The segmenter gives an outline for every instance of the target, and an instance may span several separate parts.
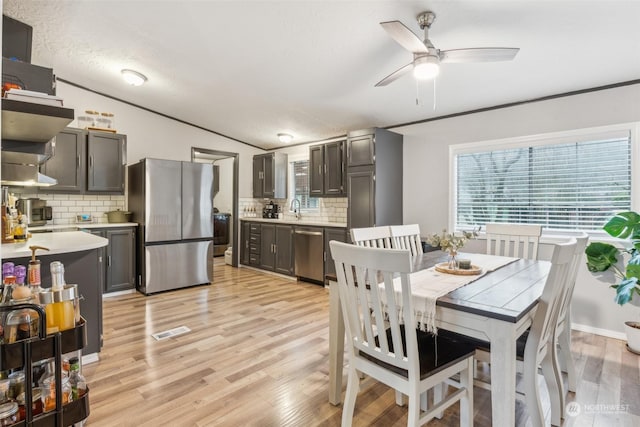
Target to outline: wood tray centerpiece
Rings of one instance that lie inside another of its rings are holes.
[[[449,268],[449,262],[443,262],[435,265],[435,270],[439,272],[444,273],[458,275],[478,275],[483,272],[482,268],[476,265],[471,265],[470,269],[459,269],[461,268],[453,269]]]

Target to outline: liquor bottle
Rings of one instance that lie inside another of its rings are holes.
[[[80,372],[80,366],[78,357],[73,357],[69,359],[69,367],[70,371],[69,376],[69,382],[71,386],[72,396],[72,401],[76,400],[83,396],[87,391],[87,386],[86,381],[84,377]]]

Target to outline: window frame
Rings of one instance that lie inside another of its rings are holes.
[[[288,154],[287,165],[288,191],[287,197],[288,195],[289,206],[287,207],[287,211],[292,214],[291,206],[291,202],[295,197],[295,180],[293,163],[301,161],[310,161],[308,151],[307,153],[295,154]],[[318,200],[317,204],[318,206],[314,208],[309,208],[301,207],[300,212],[314,213],[320,211],[320,203]],[[316,197],[308,196],[310,198],[319,199]]]
[[[631,209],[637,211],[640,206],[640,164],[640,122],[628,122],[619,124],[578,129],[522,136],[454,144],[449,145],[449,201],[448,228],[452,230],[456,229],[457,199],[457,179],[456,156],[460,154],[480,153],[501,150],[529,147],[557,145],[587,141],[614,134],[624,132],[629,134],[631,149]],[[566,235],[565,231],[544,228],[544,234]],[[588,234],[599,234],[606,235],[605,231],[593,231]]]

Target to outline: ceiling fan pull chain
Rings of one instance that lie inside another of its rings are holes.
[[[433,81],[433,109],[435,112],[436,108],[436,82],[437,78],[434,78]]]

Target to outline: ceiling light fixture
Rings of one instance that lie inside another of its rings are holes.
[[[432,55],[424,55],[426,56],[421,56],[415,59],[414,64],[413,73],[415,78],[421,80],[427,80],[435,78],[439,73],[439,57]]]
[[[278,133],[277,135],[280,142],[283,143],[289,143],[293,140],[293,136],[289,134],[285,133]]]
[[[140,86],[147,81],[147,77],[140,73],[136,71],[128,69],[122,69],[121,72],[124,79],[128,84],[135,86]]]

